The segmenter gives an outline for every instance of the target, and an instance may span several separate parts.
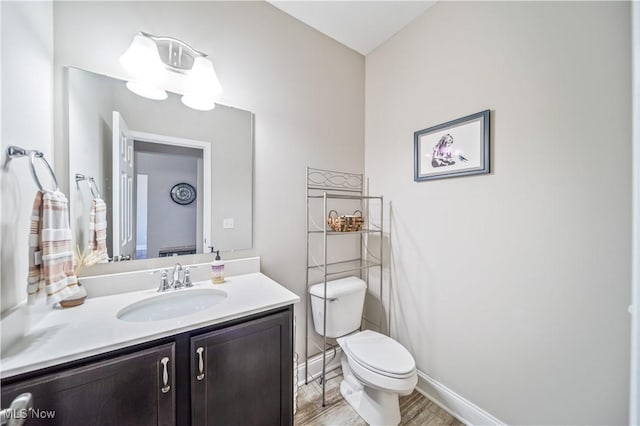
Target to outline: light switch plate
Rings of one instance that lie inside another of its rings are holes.
[[[233,229],[234,227],[234,218],[224,218],[223,221],[223,228],[226,229]]]

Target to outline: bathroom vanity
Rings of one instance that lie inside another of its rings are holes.
[[[149,290],[92,298],[79,308],[52,311],[15,347],[2,355],[2,408],[8,407],[16,396],[24,392],[32,393],[34,411],[26,424],[91,425],[293,425],[293,305],[299,298],[261,273],[252,273],[228,278],[226,283],[215,287],[216,291],[224,292],[227,296],[211,308],[173,318],[149,320],[139,317],[129,322],[118,318],[128,307],[174,297],[177,293],[198,295],[213,288],[209,281],[199,282],[192,288],[177,290],[165,295]],[[50,410],[55,410],[55,417],[38,419],[37,415],[47,416]]]

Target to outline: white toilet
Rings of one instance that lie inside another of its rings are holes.
[[[413,357],[402,345],[391,338],[371,330],[357,331],[360,327],[366,289],[366,283],[355,276],[327,282],[326,294],[327,304],[326,333],[327,337],[336,338],[343,351],[342,361],[343,379],[340,386],[341,394],[356,412],[370,425],[397,425],[400,421],[399,396],[411,393],[417,384],[417,374]],[[310,287],[312,311],[315,331],[322,335],[324,324],[324,282]]]

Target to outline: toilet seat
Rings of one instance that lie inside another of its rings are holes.
[[[398,379],[404,379],[415,375],[415,362],[413,358],[406,348],[393,339],[379,333],[370,330],[366,330],[355,334],[337,339],[338,342],[349,358],[363,368],[386,377]]]

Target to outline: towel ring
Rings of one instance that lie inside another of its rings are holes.
[[[96,198],[102,198],[99,190],[96,183],[94,178],[92,177],[91,177],[87,180],[89,180],[89,185],[90,191],[93,197]]]
[[[90,176],[77,173],[75,175],[76,184],[81,181],[88,181],[90,191],[94,199],[99,198],[101,199],[102,197],[94,178]]]
[[[49,171],[55,185],[54,191],[58,191],[59,189],[58,183],[55,175],[53,170],[48,162],[42,153],[38,151],[31,151],[29,154],[31,166],[31,174],[40,190],[44,192],[45,190],[37,174],[35,167],[35,159],[38,158],[45,163]]]

